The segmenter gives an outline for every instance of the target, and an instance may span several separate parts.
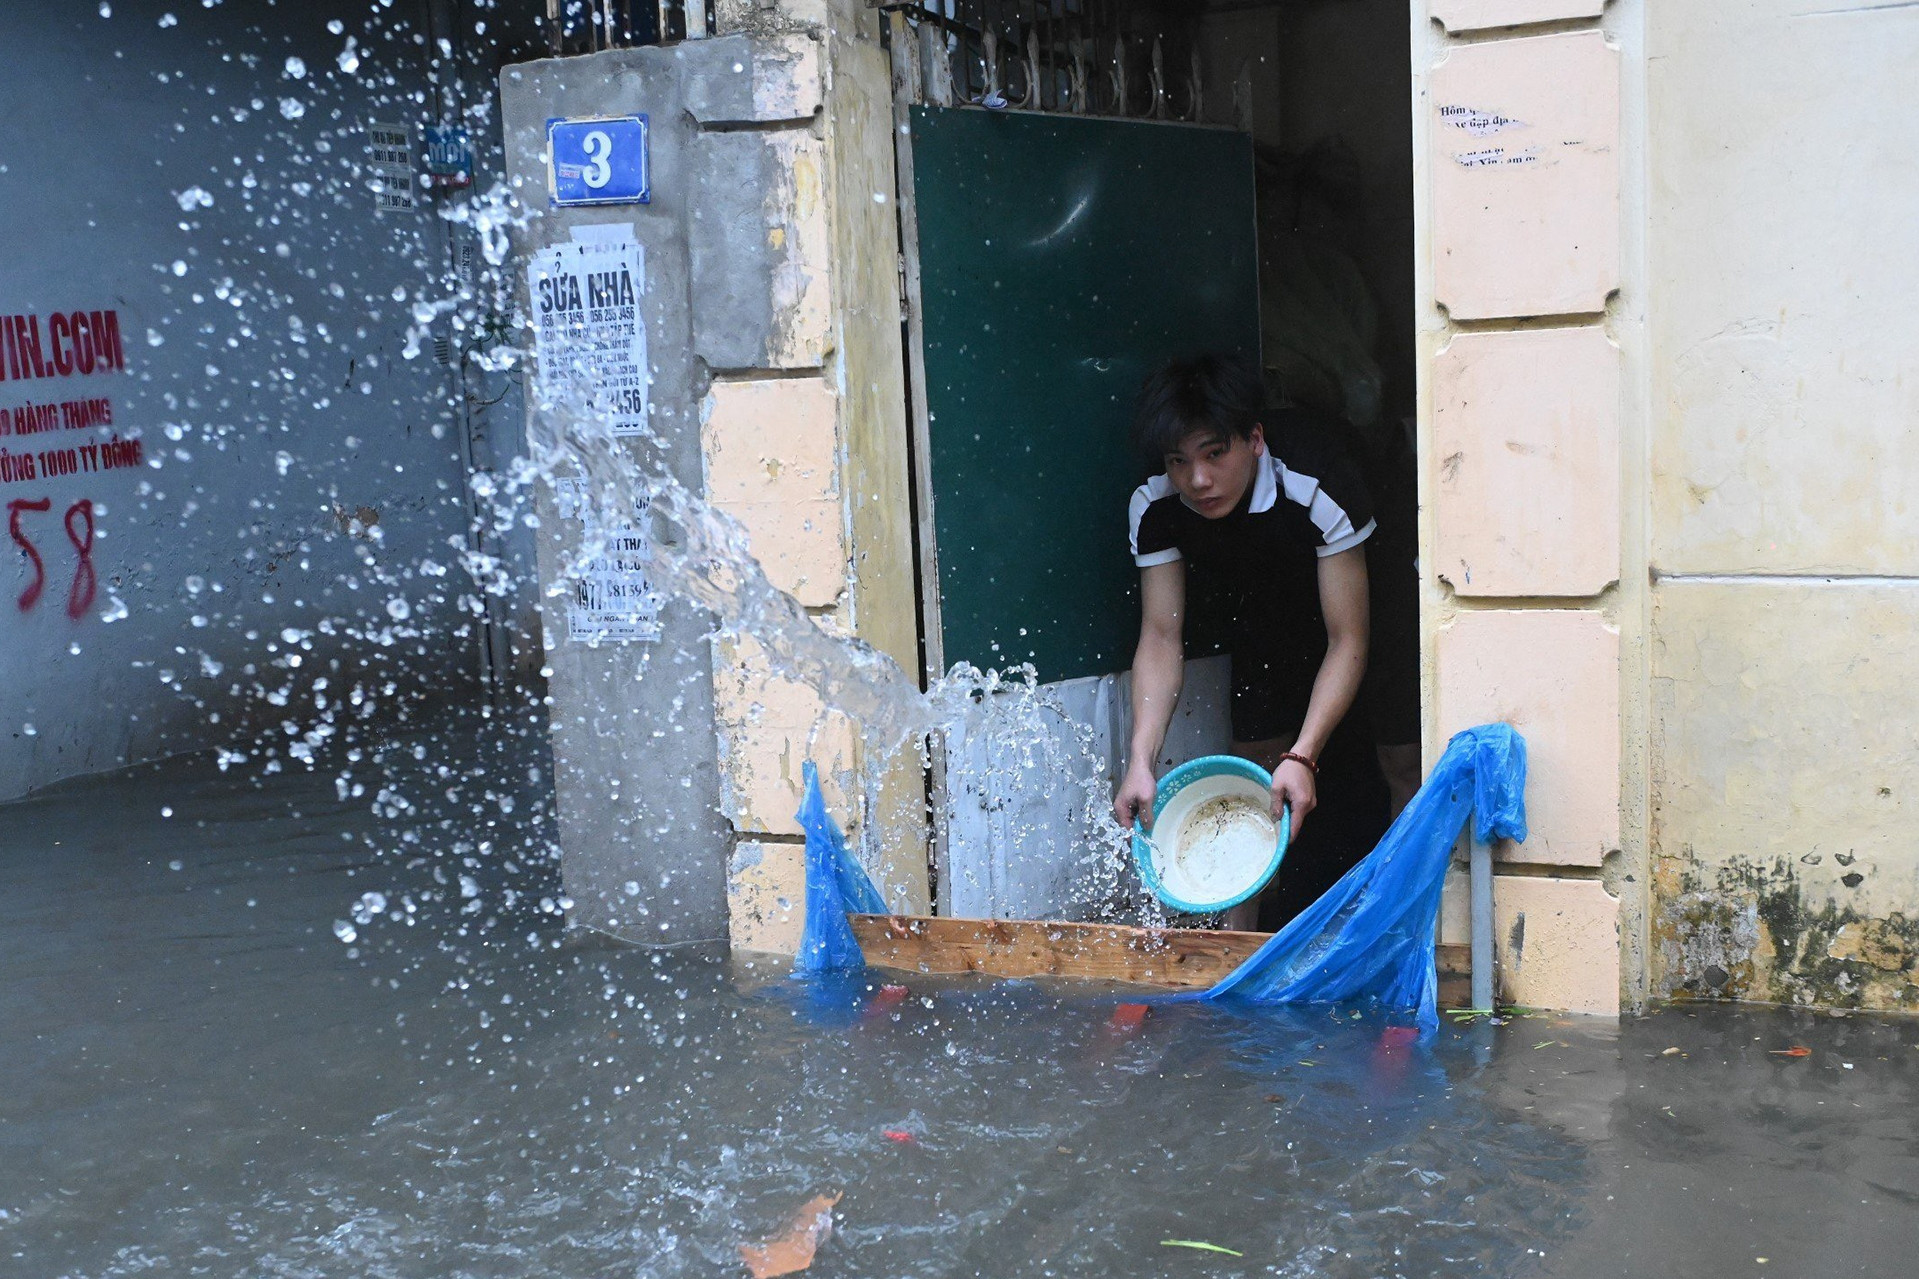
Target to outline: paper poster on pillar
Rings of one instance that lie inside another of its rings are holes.
[[[544,399],[549,411],[586,414],[590,420],[604,420],[614,437],[645,434],[649,384],[646,338],[641,302],[644,295],[644,248],[629,236],[624,239],[577,240],[553,245],[535,254],[528,268],[534,332]]]
[[[646,575],[652,549],[648,527],[649,499],[635,496],[633,524],[595,529],[600,518],[590,502],[585,478],[564,476],[555,482],[556,504],[560,518],[580,523],[582,540],[598,531],[601,538],[595,553],[579,570],[567,607],[569,640],[594,646],[602,642],[657,642],[661,636],[659,595]]]

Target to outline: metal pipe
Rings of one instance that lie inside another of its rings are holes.
[[[1493,947],[1493,876],[1490,844],[1474,838],[1471,843],[1469,869],[1471,913],[1471,1000],[1473,1009],[1490,1010],[1494,1007],[1495,993]]]

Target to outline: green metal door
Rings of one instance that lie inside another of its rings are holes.
[[[1211,350],[1257,357],[1259,346],[1253,157],[1245,134],[1186,125],[915,106],[912,136],[930,469],[944,662],[1000,667],[1031,661],[1045,683],[1108,673],[1129,667],[1137,631],[1136,572],[1127,550],[1127,502],[1146,471],[1126,442],[1134,396],[1144,376],[1167,358]]]

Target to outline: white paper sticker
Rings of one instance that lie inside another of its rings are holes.
[[[409,125],[368,121],[365,125],[367,148],[367,173],[377,212],[411,212],[417,208],[414,168],[414,151],[411,132]]]
[[[582,643],[621,642],[656,642],[662,637],[659,616],[660,598],[647,576],[646,567],[652,556],[647,524],[647,499],[635,497],[634,524],[607,528],[601,553],[590,560],[576,582],[567,609],[569,640]],[[555,482],[557,511],[562,519],[578,522],[584,535],[588,513],[585,479],[564,476]]]
[[[638,435],[645,431],[649,384],[646,337],[641,305],[644,294],[644,249],[629,239],[558,243],[535,254],[528,267],[536,349],[546,399],[569,408],[583,408],[607,421],[614,436]]]

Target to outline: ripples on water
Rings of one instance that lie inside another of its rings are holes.
[[[1245,1013],[1191,1006],[1157,1009],[1134,1034],[1113,1029],[1114,988],[907,977],[910,995],[877,997],[870,977],[806,988],[702,948],[648,952],[565,938],[537,903],[552,871],[535,860],[545,815],[535,795],[490,833],[522,867],[517,913],[459,938],[457,896],[395,922],[405,876],[347,839],[373,821],[321,776],[275,778],[269,791],[190,761],[72,784],[0,812],[15,836],[0,857],[0,1078],[0,1254],[8,1274],[325,1276],[740,1275],[737,1245],[764,1237],[814,1193],[844,1191],[816,1276],[1267,1274],[1345,1276],[1606,1273],[1661,1221],[1680,1245],[1744,1257],[1789,1246],[1697,1226],[1736,1201],[1750,1233],[1801,1231],[1759,1179],[1776,1169],[1798,1213],[1860,1214],[1839,1255],[1881,1242],[1892,1256],[1919,1239],[1906,1187],[1917,1187],[1914,1027],[1728,1012],[1612,1024],[1542,1017],[1443,1030],[1431,1051],[1404,1046],[1379,1020],[1323,1009]],[[374,881],[391,907],[345,948],[326,922]],[[436,815],[421,811],[414,876],[430,884]],[[1245,1257],[1165,1248],[1163,1239],[1207,1240]],[[1814,1058],[1786,1060],[1766,1050],[1812,1036]],[[1602,1241],[1604,1264],[1553,1267]],[[1625,1220],[1614,1201],[1636,1193],[1651,1204]],[[173,817],[151,817],[154,793],[167,794]]]

